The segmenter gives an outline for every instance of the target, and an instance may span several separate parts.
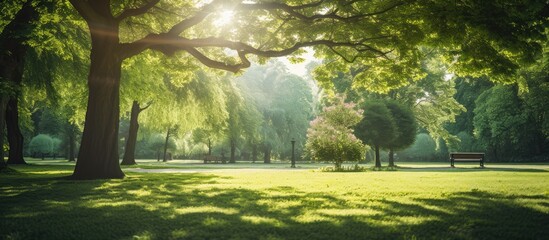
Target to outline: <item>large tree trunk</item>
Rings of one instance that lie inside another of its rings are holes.
[[[230,141],[231,152],[230,155],[230,159],[229,163],[235,163],[235,159],[236,145],[235,141],[232,138]]]
[[[136,165],[135,159],[135,155],[137,136],[138,130],[139,128],[138,117],[141,111],[140,106],[138,102],[134,100],[132,106],[130,120],[130,124],[128,137],[126,143],[125,151],[121,165]]]
[[[9,99],[6,111],[6,120],[8,141],[10,146],[9,150],[9,154],[7,164],[26,164],[23,158],[23,146],[24,140],[19,126],[18,105],[18,101],[16,97]]]
[[[75,179],[100,179],[123,178],[124,174],[119,166],[118,143],[119,119],[119,91],[122,59],[118,55],[119,45],[117,24],[106,22],[104,23],[89,23],[92,42],[90,73],[88,79],[89,96],[82,141],[75,169],[72,177]]]
[[[387,166],[391,167],[395,167],[394,162],[394,152],[392,148],[390,148],[389,151],[388,155],[389,159],[389,165]]]
[[[264,151],[264,163],[271,163],[271,150],[270,148],[266,148]]]
[[[381,164],[379,151],[379,149],[380,151],[379,146],[376,145],[375,148],[375,168],[381,168]]]

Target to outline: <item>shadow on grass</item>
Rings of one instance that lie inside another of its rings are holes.
[[[383,199],[374,199],[362,197],[353,203],[337,193],[301,192],[294,188],[282,186],[259,190],[245,189],[222,185],[220,176],[199,174],[133,174],[122,180],[72,181],[59,179],[58,175],[53,176],[27,173],[2,176],[0,180],[0,238],[11,239],[244,239],[396,239],[404,238],[435,239],[507,239],[511,238],[542,239],[549,236],[549,215],[533,208],[525,206],[521,201],[528,201],[544,205],[549,201],[548,195],[511,196],[479,191],[459,192],[437,199],[409,199],[405,202]]]

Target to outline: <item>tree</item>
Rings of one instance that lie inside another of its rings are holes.
[[[394,151],[405,148],[413,144],[415,140],[417,129],[417,124],[413,113],[410,109],[405,106],[394,101],[389,101],[385,103],[391,113],[397,129],[395,138],[388,144],[389,154],[389,167],[395,167],[394,162]]]
[[[444,17],[445,22],[475,24],[474,20],[463,21],[462,15],[478,7],[490,10],[500,10],[505,17],[530,19],[539,15],[540,10],[533,8],[525,15],[505,15],[523,7],[500,4],[454,4],[457,14],[440,15],[440,8],[447,5],[441,2],[423,1],[409,3],[397,2],[374,4],[361,1],[322,1],[293,5],[276,2],[246,2],[240,3],[216,1],[206,4],[165,3],[155,0],[136,6],[136,2],[120,1],[112,7],[109,0],[93,1],[69,0],[87,23],[90,30],[92,46],[90,73],[88,78],[89,88],[88,107],[79,159],[73,174],[74,179],[119,178],[124,176],[118,165],[117,142],[119,107],[119,91],[122,61],[149,49],[160,51],[170,56],[182,50],[206,66],[235,72],[251,65],[247,55],[255,55],[261,58],[285,56],[308,46],[326,46],[317,48],[319,53],[352,62],[357,59],[374,59],[379,67],[393,67],[392,71],[371,71],[375,73],[404,73],[408,75],[417,74],[415,70],[410,70],[398,63],[414,64],[418,56],[416,46],[425,41],[425,36],[439,36],[431,33],[442,30],[438,28],[438,17]],[[155,18],[165,20],[161,26],[171,25],[171,27],[139,32],[132,36],[120,36],[122,23],[137,23],[131,26],[145,25]],[[229,29],[206,23],[220,16],[220,9],[232,9],[239,21],[238,28]],[[514,24],[500,25],[503,30],[519,28],[521,40],[535,35],[538,25],[515,21]],[[499,36],[516,36],[512,34],[483,34],[455,31],[458,36],[473,37],[486,37],[490,40]],[[510,58],[501,51],[494,51],[486,53],[483,60],[496,55],[499,64]],[[480,26],[469,26],[474,30],[484,30],[498,21],[485,20]],[[482,47],[489,50],[485,41],[477,41],[465,46]],[[508,37],[504,43],[498,43],[495,47],[506,46],[518,37]],[[474,56],[474,51],[460,51],[461,57]],[[181,11],[183,16],[178,15],[156,17],[155,14],[168,14]],[[225,49],[235,50],[237,57],[226,56]],[[525,51],[520,51],[510,57],[521,58]],[[536,47],[525,44],[526,51]],[[475,13],[475,17],[481,17],[484,12]],[[441,35],[447,40],[454,36]],[[362,79],[369,79],[369,75],[363,74]],[[409,16],[418,17],[411,22]],[[284,39],[278,36],[293,36]],[[436,44],[438,39],[429,39]],[[415,23],[423,23],[419,27]]]
[[[0,35],[0,72],[1,92],[3,93],[0,99],[0,119],[4,119],[7,127],[8,142],[10,147],[8,160],[8,164],[25,164],[23,157],[23,138],[19,126],[18,103],[19,93],[23,76],[25,57],[29,46],[25,43],[31,38],[29,33],[37,26],[36,22],[39,17],[39,13],[34,2],[30,0],[25,2],[13,17],[13,18],[8,24],[4,26]],[[3,138],[3,127],[0,133],[0,138]],[[0,126],[3,126],[3,122]]]
[[[130,125],[127,139],[126,140],[126,145],[124,154],[123,159],[121,163],[123,165],[136,165],[135,158],[135,154],[137,138],[138,129],[139,129],[138,117],[140,113],[150,107],[151,102],[142,108],[138,102],[135,99],[132,104],[131,114],[130,121]]]
[[[355,110],[355,103],[344,103],[343,98],[338,97],[332,106],[325,107],[320,115],[316,119],[312,121],[309,129],[307,133],[307,137],[306,148],[309,155],[316,161],[327,161],[334,162],[336,170],[341,169],[341,166],[344,161],[358,161],[362,158],[365,148],[361,141],[354,136],[352,127],[361,120],[361,114],[360,110]]]
[[[48,135],[44,134],[40,134],[36,136],[30,141],[29,148],[29,150],[32,156],[36,158],[36,157],[40,157],[44,160],[44,156],[50,154],[54,152],[54,144],[53,139]]]
[[[481,94],[476,101],[475,115],[473,120],[475,129],[475,135],[478,139],[480,144],[487,150],[489,158],[496,161],[502,161],[507,160],[520,161],[524,159],[530,159],[535,156],[543,155],[543,147],[547,142],[547,135],[544,134],[539,123],[539,114],[535,111],[531,111],[525,100],[518,95],[518,86],[495,86]]]
[[[271,157],[284,158],[289,158],[291,154],[290,140],[293,138],[297,144],[297,149],[303,148],[310,120],[312,119],[313,112],[311,87],[304,78],[289,73],[285,65],[281,61],[271,60],[265,65],[253,65],[240,77],[235,79],[244,96],[249,106],[246,115],[251,117],[248,125],[254,126],[246,129],[257,129],[255,133],[251,131],[246,135],[252,150],[252,160],[257,159],[257,148],[263,150],[264,162],[269,163]]]
[[[168,149],[170,141],[168,140],[173,140],[173,137],[176,136],[178,130],[178,126],[177,125],[173,126],[168,126],[165,139],[163,151],[163,162],[166,162],[172,158],[168,156]]]
[[[367,45],[360,41],[354,42],[340,42],[336,39],[312,40],[302,38],[297,42],[291,43],[277,43],[269,48],[257,47],[229,38],[225,39],[216,37],[202,38],[203,37],[189,38],[181,36],[183,32],[203,22],[208,16],[216,14],[218,8],[223,7],[220,0],[205,5],[198,9],[184,9],[191,15],[173,24],[167,31],[160,33],[151,33],[138,40],[120,43],[121,22],[136,21],[136,17],[144,15],[159,4],[159,0],[153,0],[135,8],[132,4],[118,6],[121,11],[113,11],[110,1],[106,0],[97,1],[93,3],[80,0],[70,0],[71,4],[75,7],[86,22],[90,30],[92,46],[91,63],[88,81],[89,90],[88,107],[79,158],[73,174],[73,179],[120,178],[124,176],[118,164],[117,141],[119,110],[119,91],[122,61],[149,49],[157,50],[169,55],[179,51],[185,51],[206,66],[235,72],[250,65],[247,55],[251,54],[263,57],[276,57],[290,54],[302,47],[317,45],[325,45],[333,47],[352,47],[363,48]],[[283,12],[293,18],[305,18],[310,20],[327,18],[331,19],[346,18],[334,13],[321,17],[314,16],[310,17],[296,11],[305,8],[317,8],[319,4],[306,4],[302,6],[293,6],[275,3],[258,3],[254,4],[240,3],[229,6],[235,11],[254,12],[264,11],[271,12]],[[205,47],[223,49],[228,48],[238,52],[239,63],[226,62],[214,59],[197,49]],[[244,39],[248,38],[249,33],[239,32],[237,38]],[[255,36],[269,39],[273,34],[267,34],[263,32]],[[269,15],[270,21],[276,20],[276,14]],[[253,42],[262,42],[260,38],[256,38]],[[248,18],[258,18],[252,14]],[[247,19],[248,23],[253,23],[252,19]],[[179,13],[182,6],[177,6]],[[161,5],[160,8],[169,6]]]
[[[355,127],[355,135],[366,144],[374,147],[375,153],[375,168],[381,168],[381,164],[379,152],[381,148],[389,148],[394,140],[398,135],[398,127],[397,127],[393,116],[391,112],[385,104],[381,102],[368,102],[364,104],[363,111],[363,118]]]

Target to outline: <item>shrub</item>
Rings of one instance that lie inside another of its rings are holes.
[[[49,154],[53,153],[53,147],[54,143],[52,138],[48,135],[44,134],[39,134],[31,139],[29,146],[29,151],[33,157],[42,157]]]
[[[344,103],[342,98],[338,98],[334,105],[324,108],[322,113],[314,120],[310,123],[310,127],[307,132],[306,151],[314,161],[326,161],[335,163],[335,169],[341,169],[341,164],[345,161],[358,161],[362,158],[365,148],[361,141],[355,137],[352,127],[362,119],[362,112],[355,110],[355,103]]]

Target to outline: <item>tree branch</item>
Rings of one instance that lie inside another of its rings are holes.
[[[378,36],[370,38],[365,38],[359,41],[338,42],[330,39],[324,39],[293,43],[293,45],[275,49],[265,50],[262,46],[256,47],[243,42],[236,42],[217,37],[204,38],[198,39],[189,39],[179,35],[186,30],[202,22],[208,15],[212,13],[219,4],[223,4],[223,1],[218,0],[214,0],[190,17],[173,26],[168,32],[156,34],[150,34],[143,38],[132,43],[127,43],[121,44],[122,57],[127,58],[137,54],[147,49],[157,50],[167,55],[171,55],[178,51],[186,51],[208,67],[223,69],[228,71],[235,72],[250,65],[246,55],[251,54],[263,57],[281,57],[291,54],[301,48],[322,45],[327,47],[348,62],[354,62],[359,56],[357,55],[350,59],[345,57],[334,48],[339,47],[348,47],[354,49],[359,53],[370,52],[377,56],[388,58],[387,53],[370,45],[366,44],[368,41],[386,38],[389,36]],[[372,16],[385,13],[398,6],[405,4],[400,1],[378,11],[374,12],[349,16],[344,16],[338,15],[338,9],[334,10],[330,13],[326,14],[317,14],[310,16],[305,15],[297,11],[309,8],[320,7],[326,0],[320,0],[312,3],[294,6],[286,4],[273,2],[249,4],[251,3],[243,3],[237,4],[235,8],[237,11],[270,10],[281,10],[303,21],[308,21],[318,19],[334,19],[344,21],[358,20],[364,17]],[[241,62],[236,64],[226,63],[211,59],[197,49],[207,47],[222,48],[226,48],[234,50],[238,52]],[[344,1],[343,4],[352,4],[354,1]]]
[[[276,2],[268,3],[246,4],[244,3],[239,5],[239,8],[243,10],[282,10],[292,16],[301,20],[307,21],[311,21],[323,19],[333,19],[343,21],[357,21],[363,18],[382,14],[387,12],[395,8],[404,4],[404,2],[398,2],[385,8],[381,10],[369,13],[353,15],[349,16],[342,16],[337,14],[338,10],[333,11],[327,14],[316,14],[309,16],[295,11],[307,8],[320,6],[325,0],[320,1],[307,4],[295,6],[291,6],[283,3],[274,3]],[[351,1],[343,5],[345,6],[352,4],[357,1]]]
[[[87,22],[91,20],[92,19],[103,19],[92,7],[88,1],[78,0],[69,0],[72,5],[78,12],[86,21]]]
[[[133,8],[124,10],[122,13],[115,17],[116,21],[120,22],[121,21],[129,17],[141,15],[147,12],[157,4],[160,0],[151,0],[142,6],[137,8]]]
[[[239,56],[241,60],[241,63],[237,64],[230,64],[214,60],[211,59],[206,56],[194,48],[187,48],[186,51],[205,65],[212,68],[220,69],[228,71],[233,72],[235,73],[244,68],[248,68],[251,64],[249,60],[246,58],[245,53],[241,52],[239,52]]]
[[[141,108],[139,108],[139,112],[141,112],[145,110],[151,106],[153,102],[154,101],[148,101],[150,102],[146,103],[146,106]]]

